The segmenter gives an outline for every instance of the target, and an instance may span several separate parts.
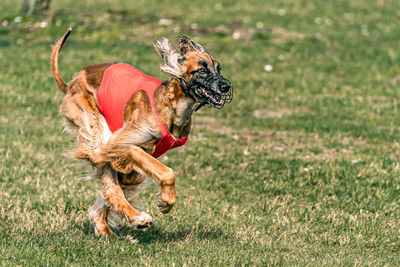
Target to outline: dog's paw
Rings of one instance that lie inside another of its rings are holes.
[[[139,243],[139,240],[134,238],[133,236],[127,235],[128,236],[124,237],[128,242],[132,244],[136,244]]]
[[[169,204],[163,201],[159,198],[157,203],[158,209],[159,210],[161,214],[165,214],[169,212],[172,209],[173,205],[169,205]]]
[[[169,212],[172,208],[176,201],[176,198],[177,194],[174,186],[165,186],[161,188],[161,191],[158,196],[158,200],[157,205],[159,210],[161,214],[165,214]]]
[[[130,222],[130,224],[138,229],[142,229],[143,230],[148,228],[152,225],[153,221],[152,217],[148,214],[145,212],[141,212],[140,215],[136,216],[134,216]]]

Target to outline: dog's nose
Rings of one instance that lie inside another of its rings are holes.
[[[224,94],[225,93],[229,91],[231,87],[229,83],[225,82],[222,82],[221,86],[221,90]]]

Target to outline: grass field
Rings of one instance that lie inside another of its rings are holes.
[[[264,266],[268,265],[309,266],[400,266],[400,89],[399,1],[381,0],[324,1],[306,0],[193,1],[180,4],[176,1],[114,0],[81,1],[63,0],[53,1],[49,14],[43,17],[15,19],[22,1],[0,1],[0,265],[41,266],[45,265],[200,266]],[[157,187],[152,183],[140,196],[141,206],[156,218],[156,224],[145,233],[122,226],[118,233],[136,237],[140,242],[134,245],[124,239],[97,239],[88,217],[88,209],[95,199],[100,182],[82,180],[92,169],[77,166],[75,161],[63,157],[62,153],[74,147],[74,139],[63,132],[58,108],[63,97],[51,75],[49,61],[52,44],[69,26],[73,25],[73,32],[61,54],[60,69],[65,80],[70,80],[83,65],[117,61],[130,63],[155,76],[167,79],[159,70],[161,60],[152,48],[152,42],[163,35],[176,42],[178,33],[184,33],[199,41],[221,62],[223,74],[235,85],[234,101],[221,110],[204,108],[194,115],[194,126],[188,144],[163,156],[160,160],[174,169],[177,176],[178,202],[169,215],[158,215],[156,204]]]

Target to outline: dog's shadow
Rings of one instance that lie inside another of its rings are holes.
[[[204,229],[204,227],[200,226],[195,230],[191,228],[187,227],[181,227],[173,231],[162,229],[156,226],[151,226],[147,231],[132,230],[132,228],[127,228],[126,231],[133,234],[134,238],[138,239],[140,243],[168,242],[173,242],[180,241],[186,239],[192,239],[212,240],[220,238],[225,235],[221,229],[217,228],[213,229],[212,231]]]
[[[159,242],[174,242],[186,239],[191,239],[212,240],[222,238],[228,238],[228,235],[219,228],[215,228],[212,230],[203,229],[206,227],[199,225],[194,229],[188,226],[186,227],[181,227],[175,230],[168,230],[162,229],[155,225],[146,230],[138,230],[134,228],[124,225],[117,229],[113,228],[114,233],[121,238],[132,236],[133,238],[137,239],[140,244],[152,243]],[[87,235],[94,235],[93,224],[89,221],[87,221],[82,225],[78,227]]]

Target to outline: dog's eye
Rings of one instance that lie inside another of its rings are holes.
[[[193,74],[199,73],[199,74],[203,75],[207,73],[207,70],[204,68],[200,68],[202,69],[198,69],[191,72]]]

